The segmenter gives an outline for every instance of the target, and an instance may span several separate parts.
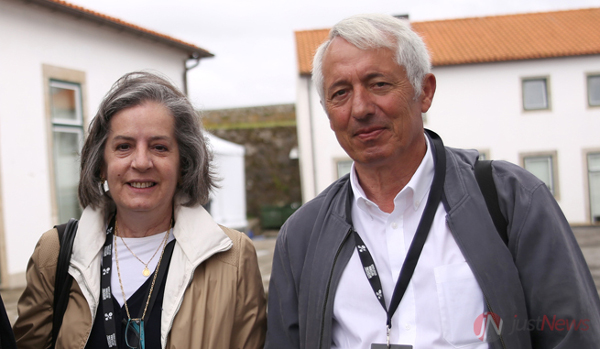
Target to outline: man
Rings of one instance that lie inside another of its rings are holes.
[[[555,348],[597,348],[600,342],[600,302],[587,266],[567,222],[551,194],[542,182],[518,166],[500,161],[493,162],[493,177],[502,214],[508,222],[508,243],[504,243],[491,218],[473,172],[478,155],[475,151],[445,148],[437,134],[423,129],[422,116],[430,107],[435,93],[436,81],[424,43],[405,22],[384,15],[360,15],[343,20],[331,30],[328,41],[319,48],[314,58],[313,78],[338,141],[354,162],[350,175],[340,179],[290,217],[280,232],[275,251],[269,294],[267,348]]]

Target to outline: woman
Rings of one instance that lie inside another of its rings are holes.
[[[186,97],[165,79],[146,72],[129,73],[118,80],[104,99],[90,127],[89,134],[82,150],[79,197],[83,210],[75,239],[69,270],[74,279],[67,308],[55,346],[60,348],[262,348],[266,329],[264,293],[254,248],[250,240],[242,233],[217,225],[201,205],[206,203],[214,182],[209,162],[210,158],[196,113]],[[27,271],[27,286],[18,304],[19,316],[14,328],[19,348],[45,348],[51,344],[53,290],[58,250],[58,234],[54,228],[42,236],[31,258]]]

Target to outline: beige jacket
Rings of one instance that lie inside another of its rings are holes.
[[[243,234],[217,225],[202,207],[179,207],[175,210],[176,224],[173,231],[176,241],[165,286],[161,324],[161,343],[163,348],[263,348],[266,326],[265,297],[253,243]],[[100,296],[100,270],[101,252],[105,237],[105,224],[102,212],[86,208],[82,215],[74,244],[69,273],[74,279],[68,305],[57,341],[56,348],[84,348],[88,339],[96,313]],[[59,246],[57,230],[52,229],[41,237],[28,264],[27,273],[27,286],[18,303],[19,316],[14,326],[18,348],[46,348],[50,345],[52,323],[54,279]]]

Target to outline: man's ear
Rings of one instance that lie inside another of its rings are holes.
[[[421,102],[421,112],[424,113],[428,111],[432,104],[432,101],[435,93],[436,87],[436,78],[431,72],[424,77],[422,85],[421,98],[420,96]]]

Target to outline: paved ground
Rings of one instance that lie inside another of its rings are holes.
[[[582,250],[595,281],[596,287],[600,293],[600,226],[592,227],[574,227],[573,230]],[[273,254],[275,243],[276,231],[270,231],[263,235],[253,239],[257,253],[259,265],[265,290],[267,290],[270,277]],[[11,321],[15,320],[17,315],[16,310],[16,303],[23,289],[13,289],[11,290],[0,290],[1,294],[10,317]]]
[[[597,290],[600,292],[600,226],[590,226],[586,227],[573,227],[573,230],[580,246],[595,282]]]

